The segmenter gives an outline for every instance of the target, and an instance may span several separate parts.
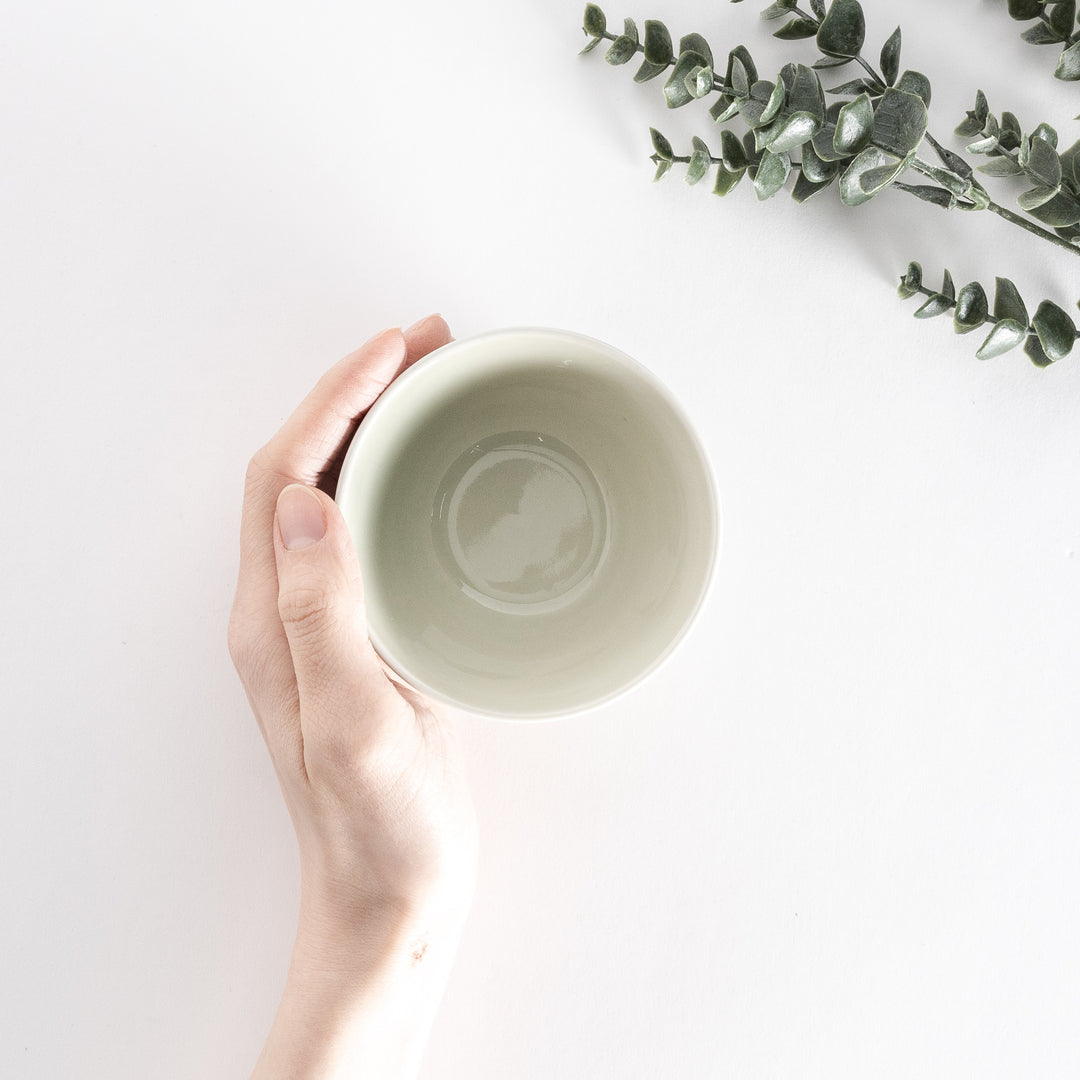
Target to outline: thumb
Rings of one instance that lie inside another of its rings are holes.
[[[287,637],[295,671],[302,716],[332,723],[337,720],[355,722],[358,709],[377,706],[392,689],[367,634],[360,569],[352,541],[337,505],[328,495],[302,484],[290,484],[278,496],[275,521],[274,542],[278,579],[278,611]]]

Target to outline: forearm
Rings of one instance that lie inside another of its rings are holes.
[[[418,1072],[426,1041],[449,975],[467,911],[467,903],[428,904],[422,912],[377,915],[351,930],[326,924],[326,920],[303,909],[282,1001],[251,1080],[363,1080],[367,1077],[394,1080],[414,1077]]]

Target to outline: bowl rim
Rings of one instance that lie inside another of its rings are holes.
[[[617,701],[657,674],[687,637],[710,599],[715,586],[723,536],[721,500],[714,471],[703,442],[680,401],[669,387],[644,364],[605,341],[579,332],[544,326],[513,326],[488,331],[453,340],[425,355],[396,377],[363,415],[346,451],[333,496],[349,525],[345,510],[352,477],[365,446],[377,426],[368,421],[389,410],[417,379],[455,353],[493,339],[520,341],[548,338],[596,349],[644,383],[665,402],[678,420],[698,458],[704,474],[709,503],[708,517],[713,539],[705,573],[694,604],[677,633],[647,666],[615,689],[587,702],[553,710],[512,712],[485,708],[451,696],[419,679],[388,650],[377,631],[369,625],[365,629],[378,657],[397,680],[433,701],[471,715],[511,723],[536,723],[588,714]]]

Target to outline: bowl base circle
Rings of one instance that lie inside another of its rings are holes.
[[[450,466],[437,489],[432,512],[432,539],[444,570],[471,600],[497,612],[533,615],[562,608],[581,596],[602,564],[608,548],[609,514],[602,487],[583,459],[566,444],[544,432],[513,431],[490,436],[468,447]]]

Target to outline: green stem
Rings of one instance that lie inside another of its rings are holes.
[[[990,200],[985,208],[1006,220],[1018,226],[1035,236],[1041,237],[1055,245],[1064,249],[1075,255],[1080,256],[1080,248],[1054,233],[1037,225],[1018,214]],[[933,173],[928,170],[932,167],[917,159],[912,162],[910,167],[916,172],[934,179]]]
[[[1032,234],[1043,238],[1075,255],[1080,256],[1080,247],[1057,235],[1036,225],[1020,215],[991,201],[986,208],[1001,217],[1005,220],[1017,225]]]

